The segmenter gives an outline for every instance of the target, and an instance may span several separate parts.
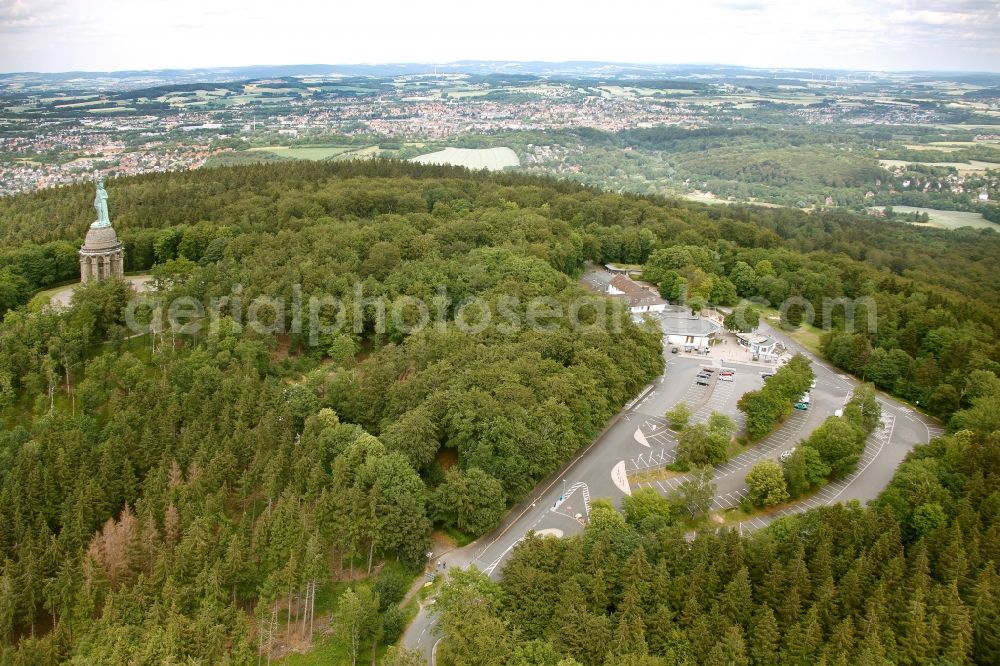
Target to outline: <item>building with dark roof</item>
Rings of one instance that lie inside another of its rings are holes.
[[[608,282],[607,293],[614,296],[622,296],[628,304],[631,313],[661,312],[665,310],[667,302],[658,295],[653,287],[641,285],[622,274],[617,274]]]

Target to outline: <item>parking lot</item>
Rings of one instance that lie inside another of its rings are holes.
[[[717,368],[713,375],[714,389],[709,399],[692,414],[692,423],[706,423],[713,412],[717,412],[727,415],[737,423],[737,432],[742,431],[745,423],[745,415],[738,409],[737,404],[740,398],[745,392],[757,389],[762,385],[763,381],[759,376],[751,372],[734,372],[732,381],[727,381],[720,377],[721,368]]]
[[[795,503],[794,505],[763,517],[755,517],[741,523],[741,530],[745,531],[762,528],[775,519],[809,509],[833,504],[839,500],[846,490],[860,478],[876,460],[891,440],[896,420],[893,414],[883,414],[880,426],[869,435],[864,451],[854,472],[840,480],[826,484],[816,493]],[[743,489],[744,497],[747,490]]]
[[[782,452],[792,449],[823,421],[843,405],[849,394],[850,387],[842,376],[817,375],[816,384],[810,392],[810,404],[807,410],[793,410],[784,423],[760,442],[716,468],[714,478],[717,494],[712,506],[713,510],[725,510],[739,505],[747,495],[745,476],[756,463],[763,459],[778,460]],[[712,366],[686,358],[686,386],[673,405],[684,401],[692,410],[691,423],[705,423],[713,411],[732,417],[741,433],[745,424],[745,416],[736,406],[744,393],[760,388],[764,382],[760,367],[732,364]],[[668,465],[675,461],[676,434],[669,430],[665,417],[650,414],[638,425],[634,438],[644,450],[634,450],[625,460],[626,473],[630,475]],[[651,487],[665,494],[674,490],[691,475],[679,475],[668,479],[634,482],[634,487]],[[721,381],[720,376],[724,367],[733,371],[733,381]],[[642,401],[641,406],[645,413],[652,404],[652,399]],[[698,376],[708,378],[707,386],[700,385]],[[858,467],[866,464],[867,460],[862,460]]]
[[[712,506],[715,511],[738,506],[747,493],[745,482],[746,473],[760,460],[766,458],[777,458],[782,451],[792,448],[806,435],[805,428],[808,420],[805,412],[795,410],[781,427],[758,444],[717,467],[713,479],[716,484],[717,494]],[[646,455],[638,459],[632,458],[632,464],[627,466],[630,472],[640,471],[665,465],[674,461],[673,449],[665,453],[657,456]],[[635,487],[651,487],[665,494],[676,489],[680,484],[689,479],[692,475],[682,475],[667,479],[635,483]]]

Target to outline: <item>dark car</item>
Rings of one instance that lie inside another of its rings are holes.
[[[673,354],[677,354],[679,350],[678,349],[677,347],[673,347],[671,350],[672,355]]]

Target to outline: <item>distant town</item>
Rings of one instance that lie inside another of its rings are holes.
[[[77,182],[98,173],[108,177],[287,159],[413,158],[447,148],[511,148],[518,164],[505,167],[566,177],[618,191],[685,196],[708,202],[745,202],[810,207],[848,206],[880,216],[887,207],[902,206],[920,222],[920,209],[957,212],[981,225],[994,219],[1000,175],[1000,76],[892,74],[696,68],[643,72],[624,70],[475,73],[480,63],[468,71],[345,74],[295,73],[286,67],[278,75],[241,78],[241,71],[181,74],[77,75],[0,74],[0,196]],[[735,153],[745,158],[736,166],[731,158]]]

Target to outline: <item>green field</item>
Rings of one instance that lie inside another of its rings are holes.
[[[989,169],[996,169],[1000,168],[1000,163],[971,160],[967,163],[961,162],[933,162],[887,159],[881,159],[878,163],[882,166],[888,168],[899,166],[905,166],[909,164],[917,164],[934,167],[951,167],[956,169],[960,174],[965,173],[975,173],[984,172]]]
[[[818,355],[822,355],[821,343],[821,337],[825,331],[821,328],[814,325],[803,323],[797,328],[791,331],[782,329],[780,324],[781,316],[779,311],[774,308],[764,308],[761,312],[763,318],[767,320],[767,323],[773,327],[783,331],[787,335],[813,353]]]
[[[906,206],[892,206],[893,211],[897,213],[927,213],[930,217],[930,221],[926,223],[913,223],[917,226],[927,226],[945,229],[956,229],[962,227],[987,228],[1000,231],[1000,225],[985,219],[980,213],[944,210]]]
[[[368,158],[378,157],[383,151],[379,146],[373,145],[354,150],[350,150],[336,157],[336,159],[345,159]]]
[[[125,106],[117,106],[119,107],[114,107],[90,109],[87,110],[88,113],[101,114],[106,114],[123,112],[134,111],[137,109],[135,107]]]
[[[273,146],[257,147],[248,149],[252,152],[263,152],[272,153],[280,157],[305,160],[320,160],[327,159],[356,150],[355,146],[333,145],[316,145],[312,146]]]
[[[61,109],[81,108],[98,105],[105,103],[107,101],[100,99],[91,99],[84,101],[67,103],[63,104],[56,104],[54,108]]]
[[[463,90],[444,90],[448,97],[457,98],[461,98],[480,97],[488,95],[491,91],[486,89],[478,90],[471,90],[465,89]]]

